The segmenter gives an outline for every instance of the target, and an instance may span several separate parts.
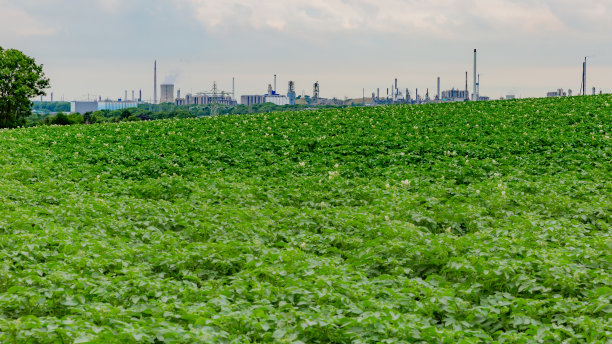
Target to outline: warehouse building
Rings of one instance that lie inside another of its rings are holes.
[[[265,102],[265,96],[263,95],[242,95],[241,98],[241,104],[244,105],[250,106],[251,105],[257,104],[261,104]]]
[[[70,112],[75,113],[84,114],[88,112],[93,112],[98,110],[98,102],[96,101],[74,101],[70,102],[70,104],[71,108]]]
[[[104,100],[106,101],[102,101],[98,102],[98,110],[106,110],[110,111],[121,110],[131,108],[137,108],[138,106],[138,102],[136,101],[122,101],[120,100],[116,101]]]

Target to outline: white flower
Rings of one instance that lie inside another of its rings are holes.
[[[334,166],[334,168],[337,168],[335,169],[339,168],[339,164],[336,163]]]
[[[390,221],[390,217],[389,216],[385,216],[385,221]]]
[[[404,180],[400,183],[405,186],[409,186],[411,183],[411,181],[409,180]]]
[[[389,189],[390,188],[390,184],[388,183],[386,183],[385,186],[385,188]]]
[[[299,166],[302,167],[302,168],[306,166],[306,163],[304,162],[299,162]]]

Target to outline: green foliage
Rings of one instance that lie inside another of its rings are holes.
[[[0,310],[0,343],[398,343],[607,343],[611,337],[612,263],[612,126],[611,95],[592,97],[340,109],[59,127],[41,127],[0,131]]]
[[[49,87],[49,80],[44,76],[42,65],[37,65],[33,59],[25,55],[20,51],[12,49],[5,50],[0,46],[0,128],[15,127],[25,124],[25,118],[31,114],[31,98],[45,94],[44,89]]]
[[[70,112],[70,102],[46,102],[34,101],[33,104],[32,109],[34,112],[45,113],[69,112]]]

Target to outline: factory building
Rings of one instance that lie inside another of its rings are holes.
[[[264,102],[267,103],[272,103],[279,106],[288,105],[290,104],[288,96],[276,94],[271,94],[273,95],[266,95],[265,98]]]
[[[265,96],[263,95],[242,95],[241,98],[241,104],[244,105],[250,106],[251,105],[257,104],[261,104],[265,102]]]
[[[274,91],[270,93],[265,95],[264,98],[264,103],[270,103],[281,106],[288,105],[289,105],[289,99],[287,96],[278,94]]]
[[[441,96],[443,101],[463,101],[469,99],[469,92],[466,90],[462,90],[454,89],[443,91]]]
[[[178,105],[203,105],[210,104],[214,103],[222,105],[231,105],[229,106],[237,105],[237,102],[229,95],[221,94],[215,95],[209,94],[199,93],[194,95],[190,94],[186,94],[184,99],[182,98],[176,99],[175,104]]]
[[[96,101],[74,101],[70,102],[70,104],[71,108],[70,112],[75,113],[84,114],[88,112],[93,112],[98,110],[98,102]]]
[[[287,96],[289,100],[289,105],[295,105],[296,103],[296,99],[295,84],[293,81],[289,81],[288,88],[288,92]]]
[[[160,86],[161,90],[160,103],[174,103],[175,101],[174,86],[173,84],[163,84]]]
[[[136,101],[120,101],[122,100],[117,101],[105,100],[106,101],[101,101],[96,104],[98,104],[98,108],[97,108],[99,111],[104,110],[113,111],[117,110],[121,110],[131,108],[137,108],[138,106],[138,102]]]
[[[121,99],[116,101],[107,100],[101,101],[74,101],[70,102],[71,106],[71,113],[78,113],[83,114],[89,112],[100,111],[105,110],[110,111],[121,110],[131,108],[137,108],[139,103],[138,101],[122,101]]]
[[[549,92],[547,93],[547,97],[563,97],[567,96],[567,93],[562,89],[558,89],[557,91]]]

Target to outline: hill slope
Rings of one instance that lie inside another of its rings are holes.
[[[137,342],[227,343],[268,342],[341,343],[410,342],[474,343],[543,341],[604,342],[611,334],[612,194],[611,166],[612,96],[494,102],[385,107],[85,126],[46,127],[0,132],[0,342],[32,343]]]

